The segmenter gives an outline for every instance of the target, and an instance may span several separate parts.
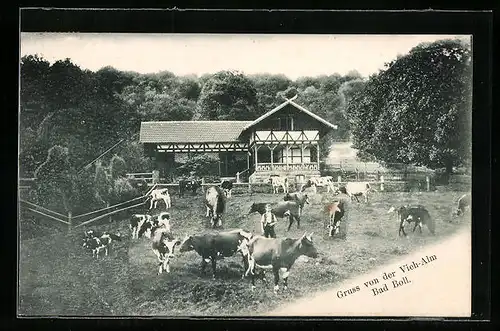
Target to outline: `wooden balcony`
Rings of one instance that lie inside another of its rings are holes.
[[[286,131],[278,131],[270,130],[268,131],[256,131],[251,135],[250,140],[250,144],[254,143],[257,144],[289,144],[305,142],[311,143],[312,142],[319,142],[319,131],[317,130]]]
[[[258,163],[256,169],[257,172],[261,171],[265,172],[272,171],[304,171],[302,170],[309,171],[319,171],[319,166],[317,162],[314,163],[302,163],[304,164],[296,163],[292,164],[278,163]]]

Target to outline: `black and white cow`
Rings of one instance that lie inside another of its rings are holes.
[[[90,230],[85,232],[85,236],[84,240],[83,247],[91,250],[93,257],[98,258],[101,250],[105,250],[105,255],[107,257],[110,244],[114,240],[121,241],[121,234],[113,234],[108,232],[104,232],[98,236],[96,236],[96,232],[94,231],[90,234]]]
[[[326,205],[326,210],[329,216],[329,222],[328,229],[329,237],[333,237],[335,235],[339,233],[340,223],[345,213],[344,201],[338,200]]]
[[[227,198],[230,198],[231,196],[232,191],[233,187],[233,182],[228,180],[224,180],[221,184],[221,188],[222,188]]]
[[[286,177],[274,176],[270,176],[269,179],[269,183],[272,185],[273,193],[279,193],[279,189],[281,186],[284,192],[284,193],[288,193],[288,178]]]
[[[225,210],[226,201],[226,197],[223,191],[220,187],[216,186],[212,186],[206,191],[205,198],[206,212],[206,217],[210,217],[211,226],[214,228],[217,226],[222,228],[222,215]]]
[[[129,226],[132,232],[132,239],[138,239],[139,237],[139,233],[145,222],[149,222],[152,218],[152,216],[148,214],[135,214],[131,216],[131,217]]]
[[[159,262],[158,267],[158,275],[162,274],[163,270],[170,274],[170,261],[175,255],[175,250],[176,246],[180,245],[181,241],[173,236],[171,232],[169,227],[160,226],[153,232],[152,241],[152,249],[154,253],[157,257]]]
[[[392,207],[389,209],[388,213],[397,212],[397,214],[400,218],[399,234],[400,236],[402,232],[406,238],[407,235],[404,229],[405,222],[410,223],[415,223],[413,229],[414,233],[418,225],[421,234],[422,232],[422,225],[425,224],[429,230],[431,234],[435,235],[435,225],[428,211],[425,207],[421,205],[417,205],[413,206],[406,205],[398,208]]]

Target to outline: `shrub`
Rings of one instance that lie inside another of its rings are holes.
[[[139,195],[138,191],[133,187],[127,179],[123,178],[117,178],[113,183],[113,187],[112,189],[110,203],[114,204],[122,202],[133,199]]]
[[[110,166],[111,178],[116,179],[120,177],[126,177],[127,170],[127,166],[123,158],[117,155],[115,155],[111,158],[110,162]]]

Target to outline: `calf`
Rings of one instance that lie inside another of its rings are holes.
[[[138,237],[143,235],[146,237],[151,239],[154,235],[155,231],[160,228],[169,231],[171,230],[170,225],[170,214],[167,212],[162,212],[156,217],[154,217],[147,221],[143,223],[138,233]]]
[[[171,198],[168,191],[168,187],[164,189],[156,189],[152,190],[150,194],[148,196],[150,199],[150,205],[149,209],[152,209],[154,204],[155,209],[157,206],[158,201],[163,201],[166,209],[170,209],[171,207]]]
[[[435,225],[429,213],[425,207],[420,205],[412,206],[405,205],[399,208],[391,207],[387,213],[391,213],[397,211],[397,215],[400,217],[399,236],[402,232],[406,238],[407,235],[404,229],[405,221],[409,223],[415,222],[414,223],[413,231],[414,233],[418,225],[421,234],[422,232],[422,225],[425,224],[429,230],[431,234],[435,235]]]
[[[162,226],[155,231],[152,240],[152,249],[155,255],[157,256],[159,263],[158,275],[162,274],[163,270],[170,274],[170,260],[174,257],[174,253],[176,246],[181,244],[180,240],[174,238],[169,228]]]
[[[221,184],[221,188],[223,189],[224,193],[228,199],[229,198],[231,197],[231,193],[233,188],[233,184],[232,182],[228,180],[224,180]]]
[[[147,214],[133,214],[130,220],[130,224],[129,226],[132,232],[132,239],[138,239],[139,237],[139,233],[143,226],[145,222],[149,222],[151,220],[152,216]],[[140,233],[142,234],[144,231]]]
[[[283,270],[283,277],[282,275],[285,291],[288,286],[288,279],[290,270],[298,257],[304,255],[313,258],[318,257],[318,253],[313,243],[312,237],[312,233],[308,235],[305,232],[302,237],[297,239],[285,238],[265,238],[261,236],[254,237],[248,241],[243,241],[239,249],[246,259],[247,268],[245,275],[251,274],[252,278],[252,290],[255,289],[256,270],[261,270],[263,275],[266,269],[272,269],[274,277],[274,294],[279,290],[279,273]],[[246,244],[247,248],[241,246]],[[265,274],[263,278],[265,281]]]
[[[225,211],[226,199],[225,195],[220,187],[216,186],[212,186],[206,191],[205,200],[206,209],[207,213],[206,212],[206,217],[210,217],[211,225],[214,229],[217,226],[222,227],[222,215]]]
[[[106,257],[108,254],[109,246],[113,240],[121,241],[121,237],[120,234],[114,234],[105,232],[99,236],[90,236],[84,239],[83,247],[87,248],[92,250],[92,256],[98,258],[100,251],[104,249]]]
[[[269,182],[272,186],[273,190],[273,193],[279,193],[279,187],[282,187],[284,192],[284,193],[288,193],[288,179],[287,177],[271,176],[269,178]]]
[[[355,198],[358,203],[359,201],[358,196],[363,196],[365,197],[365,201],[367,204],[368,200],[368,193],[372,191],[377,191],[367,182],[349,182],[344,186],[345,190],[346,191],[338,189],[336,193],[344,193],[348,194],[351,199],[354,197]]]
[[[179,248],[179,252],[184,252],[194,250],[202,257],[202,272],[204,272],[207,263],[211,261],[212,264],[213,278],[216,278],[216,261],[221,258],[233,256],[238,251],[238,247],[244,239],[248,240],[252,238],[252,234],[242,229],[239,229],[230,231],[217,233],[209,233],[198,235],[194,235],[186,236]],[[244,269],[243,277],[248,267],[246,258],[243,259]]]

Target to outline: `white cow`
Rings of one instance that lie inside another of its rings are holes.
[[[284,193],[288,193],[288,179],[287,177],[271,176],[269,178],[269,183],[271,183],[273,189],[273,193],[279,193],[279,187],[282,187],[284,192]]]
[[[153,189],[149,195],[151,198],[150,205],[149,209],[152,209],[154,204],[155,209],[158,201],[163,200],[167,209],[171,208],[171,198],[168,191],[168,187],[164,189]]]
[[[307,182],[303,184],[300,190],[302,192],[307,188],[311,187],[314,193],[317,193],[317,187],[326,187],[328,194],[331,190],[333,192],[337,191],[333,183],[333,177],[331,176],[324,176],[322,177],[314,177],[310,178]]]
[[[371,186],[368,182],[348,182],[345,186],[346,194],[348,194],[351,198],[354,197],[358,203],[359,201],[358,196],[363,196],[365,197],[365,201],[367,204],[368,200],[368,193],[372,191],[377,192],[377,190]],[[336,191],[339,192],[339,190]]]

